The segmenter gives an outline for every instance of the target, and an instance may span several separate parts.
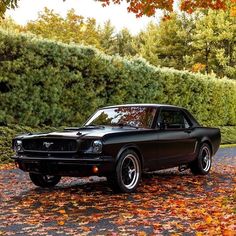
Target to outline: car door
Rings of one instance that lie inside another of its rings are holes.
[[[194,155],[196,140],[191,135],[191,122],[186,116],[182,110],[177,108],[161,108],[157,121],[157,157],[155,163],[159,168],[165,168],[175,166],[185,162]]]

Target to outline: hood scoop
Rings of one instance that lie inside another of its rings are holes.
[[[63,131],[76,131],[81,130],[81,127],[68,127],[63,129],[65,130]],[[76,135],[82,135],[82,133],[81,132],[77,132]]]

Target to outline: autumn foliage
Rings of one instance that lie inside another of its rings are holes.
[[[131,12],[135,13],[137,17],[140,17],[144,15],[149,16],[154,15],[157,9],[159,9],[164,10],[168,12],[172,12],[173,10],[174,0],[125,0],[128,4],[128,11]],[[231,1],[225,0],[182,0],[180,3],[179,7],[181,11],[184,11],[191,14],[192,13],[198,9],[211,9],[218,10],[222,9],[224,10],[228,8],[229,7],[233,9],[234,8],[235,0],[229,0]],[[103,6],[108,6],[110,3],[119,4],[124,0],[96,0],[102,2]]]
[[[157,9],[160,9],[169,12],[173,11],[174,0],[94,0],[97,1],[102,2],[102,5],[105,6],[109,5],[110,3],[119,4],[123,1],[125,1],[129,4],[127,8],[129,12],[134,12],[138,18],[144,15],[149,16],[154,15]],[[192,13],[198,9],[212,9],[217,10],[230,8],[233,16],[235,16],[235,0],[181,0],[179,4],[179,9],[188,13]],[[4,16],[7,9],[14,9],[18,7],[19,0],[5,0],[0,2],[0,17]]]

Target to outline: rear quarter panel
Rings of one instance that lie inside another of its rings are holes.
[[[210,144],[212,150],[212,155],[216,155],[215,154],[219,148],[221,141],[221,136],[220,129],[216,128],[202,127],[197,127],[194,133],[196,135],[198,142],[198,150],[203,142],[206,142]]]

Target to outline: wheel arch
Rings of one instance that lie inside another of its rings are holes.
[[[140,150],[137,145],[133,144],[130,144],[123,146],[119,151],[116,157],[116,161],[115,159],[116,165],[118,161],[123,152],[127,150],[133,150],[137,155],[139,159],[141,164],[141,168],[142,168],[144,163],[143,162],[143,157]]]
[[[213,154],[213,146],[211,142],[208,138],[203,138],[200,143],[199,148],[204,144],[204,143],[209,145],[211,153],[212,156]]]

